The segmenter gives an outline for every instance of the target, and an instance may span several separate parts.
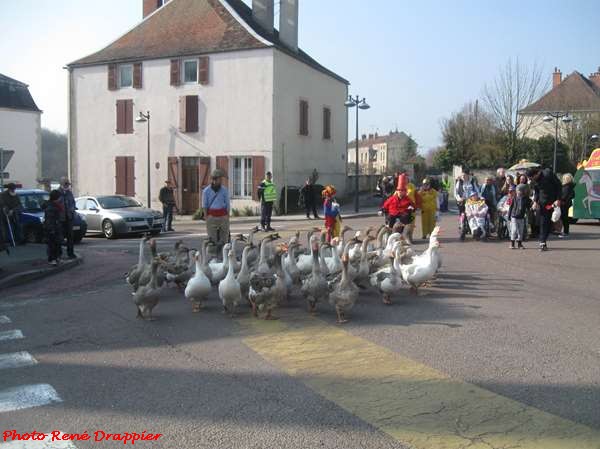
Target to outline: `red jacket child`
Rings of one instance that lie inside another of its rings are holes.
[[[401,190],[403,191],[398,191],[393,195],[388,198],[383,204],[382,209],[385,213],[391,217],[396,217],[408,214],[412,212],[415,208],[415,206],[411,199],[407,195],[406,190]]]

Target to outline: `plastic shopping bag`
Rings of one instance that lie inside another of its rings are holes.
[[[557,222],[561,219],[561,211],[560,207],[557,207],[555,206],[551,216],[551,221],[556,223]]]

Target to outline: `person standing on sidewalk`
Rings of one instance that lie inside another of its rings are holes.
[[[13,182],[6,185],[6,189],[0,194],[0,213],[2,216],[5,227],[4,231],[8,237],[8,241],[14,243],[15,245],[24,243],[23,235],[20,220],[20,213],[22,209],[22,205],[16,191],[16,186]]]
[[[173,213],[174,209],[177,210],[174,191],[173,186],[170,180],[165,180],[165,186],[160,189],[159,196],[159,200],[162,204],[163,210],[163,232],[171,232],[175,230],[172,227]]]
[[[225,175],[221,169],[215,169],[211,175],[211,184],[203,189],[202,202],[202,206],[206,223],[207,233],[210,239],[216,246],[217,254],[219,254],[225,243],[229,242],[230,238],[230,223],[229,219],[230,203],[230,199],[228,189],[222,186],[222,179]]]
[[[311,179],[306,179],[304,186],[300,190],[299,202],[302,203],[306,212],[306,218],[311,219],[310,215],[311,211],[315,219],[319,219],[319,216],[317,212],[315,197],[314,189],[314,185]]]
[[[550,168],[543,169],[537,168],[532,168],[527,171],[527,177],[531,179],[535,182],[534,193],[533,208],[537,213],[539,224],[539,245],[540,251],[547,251],[547,240],[552,227],[552,223],[551,218],[554,207],[560,205],[560,197],[562,188],[561,183],[554,173]]]
[[[265,178],[258,187],[258,196],[261,202],[261,227],[263,231],[275,231],[271,226],[271,220],[273,209],[273,205],[277,198],[276,188],[272,181],[272,173],[267,171]]]
[[[60,219],[63,229],[63,235],[66,239],[67,249],[67,257],[70,259],[74,259],[77,257],[74,251],[73,220],[74,221],[76,206],[75,200],[71,188],[71,184],[68,178],[65,177],[61,178],[59,191],[60,195],[60,201],[62,202],[63,208],[60,215]],[[61,255],[62,253],[62,247],[61,249]]]
[[[562,187],[560,201],[561,199],[561,217],[563,228],[561,234],[559,234],[559,238],[565,238],[569,236],[570,219],[568,214],[572,204],[575,195],[574,190],[575,185],[573,181],[573,175],[567,173],[562,176]]]
[[[44,222],[43,227],[47,245],[47,251],[48,263],[53,266],[57,266],[59,262],[62,242],[62,228],[61,217],[64,213],[64,205],[63,205],[61,192],[57,190],[51,190],[49,201],[42,205],[44,212]]]
[[[442,200],[440,208],[440,212],[448,212],[448,207],[449,193],[451,188],[451,184],[449,179],[448,174],[444,173],[440,182],[442,196]]]

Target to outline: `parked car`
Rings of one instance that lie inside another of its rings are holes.
[[[49,195],[47,191],[36,189],[17,189],[16,192],[21,202],[23,209],[20,215],[20,221],[25,239],[30,243],[38,243],[42,242],[44,237],[43,228],[44,212],[42,208],[43,203],[49,200]],[[84,217],[80,214],[76,212],[73,223],[73,235],[75,243],[80,243],[87,231],[87,224]]]
[[[108,195],[104,196],[85,196],[76,198],[77,211],[85,216],[88,226],[87,233],[102,233],[107,239],[116,239],[119,235],[149,233],[156,235],[160,233],[163,225],[163,217],[161,212],[145,207],[134,198],[122,195]]]

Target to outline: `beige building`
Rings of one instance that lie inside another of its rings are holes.
[[[593,116],[600,116],[600,68],[594,73],[587,77],[576,71],[563,79],[561,70],[555,68],[553,75],[552,89],[538,100],[519,111],[524,118],[523,128],[526,132],[525,137],[537,139],[546,135],[554,135],[556,121],[544,122],[543,118],[549,114],[566,114],[578,120],[574,123],[565,123],[559,120],[559,137],[565,135],[568,127],[576,126],[580,123],[584,123]]]
[[[362,174],[391,174],[402,169],[406,169],[405,165],[409,163],[412,167],[413,160],[411,152],[416,151],[416,142],[404,132],[400,132],[396,130],[381,136],[376,133],[367,135],[363,134],[359,142],[359,172]],[[348,143],[348,170],[349,174],[354,174],[356,147],[356,141],[354,140]]]

